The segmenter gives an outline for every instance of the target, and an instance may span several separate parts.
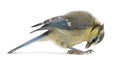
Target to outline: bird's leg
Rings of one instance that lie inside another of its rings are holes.
[[[81,55],[91,53],[94,51],[92,50],[83,51],[73,48],[74,47],[69,47],[69,49],[72,49],[67,52],[69,54],[74,54]]]

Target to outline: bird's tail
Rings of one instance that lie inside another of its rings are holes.
[[[18,49],[19,49],[28,45],[41,39],[42,38],[46,37],[47,35],[48,37],[49,31],[48,31],[44,33],[43,34],[32,39],[28,41],[17,47],[8,52],[8,53],[12,53]]]

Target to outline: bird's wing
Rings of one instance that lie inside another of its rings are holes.
[[[64,18],[63,19],[60,15],[59,17],[55,17],[51,19],[49,19],[43,22],[32,26],[32,27],[36,27],[43,24],[43,26],[42,27],[35,30],[31,32],[31,33],[41,30],[47,30],[57,28],[64,29],[68,29],[69,27],[68,20]]]
[[[43,22],[32,26],[32,27],[36,27],[40,25],[44,25],[42,27],[35,30],[31,32],[31,33],[41,30],[47,30],[56,28],[70,30],[68,29],[73,29],[78,30],[85,29],[87,27],[92,25],[92,23],[88,22],[83,22],[78,20],[74,21],[76,19],[67,19],[62,17],[64,16],[57,16],[59,17],[55,17],[47,20]]]

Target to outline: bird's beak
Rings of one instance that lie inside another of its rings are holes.
[[[91,46],[91,43],[87,43],[85,48],[87,49],[88,48]]]

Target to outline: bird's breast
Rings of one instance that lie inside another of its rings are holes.
[[[53,41],[58,45],[65,48],[68,47],[73,46],[86,40],[87,35],[88,37],[89,30],[88,29],[80,30],[69,30],[59,29],[55,29],[54,32],[53,30],[49,36],[49,38]]]

